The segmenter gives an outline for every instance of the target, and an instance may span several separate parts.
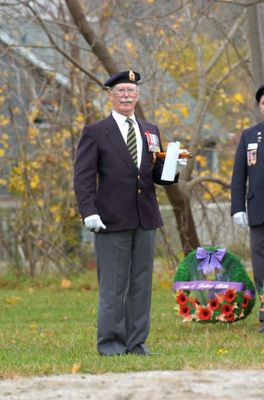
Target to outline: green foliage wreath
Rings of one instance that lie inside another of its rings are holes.
[[[187,255],[179,264],[174,277],[174,283],[175,297],[178,311],[185,321],[214,322],[233,322],[244,318],[249,315],[255,303],[255,288],[242,263],[238,257],[231,252],[217,247],[206,247],[196,249]],[[210,256],[220,250],[225,252],[218,269],[212,269],[207,275],[199,266],[199,260],[197,258],[197,253],[198,249],[206,251]],[[206,290],[196,289],[201,281],[206,288],[207,283],[210,289]],[[222,286],[227,289],[215,289]],[[189,290],[188,285],[193,288],[195,290]],[[237,289],[240,285],[241,289]]]

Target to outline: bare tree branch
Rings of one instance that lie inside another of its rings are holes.
[[[225,40],[211,59],[205,69],[205,74],[208,75],[219,59],[225,50],[227,45],[231,42],[230,41],[237,31],[241,24],[245,19],[246,14],[246,10],[243,10],[243,11],[232,27]]]
[[[211,176],[200,176],[195,178],[194,178],[186,184],[187,189],[188,191],[192,191],[194,188],[196,186],[202,183],[203,182],[210,182],[215,183],[222,186],[222,187],[226,189],[230,189],[230,183],[228,183],[219,178],[215,178]]]
[[[47,36],[54,47],[58,51],[69,61],[82,72],[95,82],[101,87],[103,87],[103,86],[102,82],[98,80],[95,76],[88,71],[76,60],[72,57],[65,51],[61,48],[58,45],[53,38],[45,24],[43,20],[34,9],[31,5],[27,3],[27,7],[31,10],[32,13],[36,18],[42,27]]]
[[[248,2],[244,3],[243,3],[239,1],[220,0],[219,0],[213,0],[214,3],[219,3],[231,5],[235,5],[245,7],[249,7],[253,5],[260,4],[264,3],[264,0],[259,0],[251,1],[245,0]]]

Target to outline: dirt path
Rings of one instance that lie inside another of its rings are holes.
[[[245,399],[249,400],[264,399],[264,370],[213,370],[208,371],[162,371],[130,373],[109,373],[101,375],[66,375],[46,377],[20,378],[0,381],[0,400],[6,400],[159,400],[196,400],[205,399],[212,400],[216,399],[239,400]]]

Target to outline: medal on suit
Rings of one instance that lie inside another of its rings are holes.
[[[257,155],[258,143],[248,143],[247,150],[247,162],[248,166],[252,166],[256,164],[257,162]]]
[[[148,130],[145,133],[145,135],[147,139],[148,147],[148,151],[153,153],[153,161],[155,164],[156,158],[156,153],[159,153],[160,151],[159,139],[157,135],[153,134]]]

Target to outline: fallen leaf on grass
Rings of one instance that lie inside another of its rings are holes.
[[[70,288],[72,283],[71,282],[70,280],[66,279],[62,279],[61,284],[61,288],[65,289],[69,289]]]
[[[81,364],[75,363],[74,363],[72,367],[71,372],[73,374],[77,373],[80,369],[81,368]]]
[[[220,347],[217,351],[217,354],[220,355],[227,354],[228,352],[228,350],[221,348]]]
[[[19,297],[13,296],[5,299],[5,303],[12,305],[19,303],[21,300],[21,298]]]
[[[161,282],[160,280],[160,287],[164,289],[170,289],[171,287],[171,282],[166,280],[162,280]]]

